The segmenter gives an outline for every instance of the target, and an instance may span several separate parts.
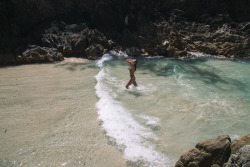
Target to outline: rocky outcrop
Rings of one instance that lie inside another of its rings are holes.
[[[0,3],[0,64],[8,64],[15,61],[15,57],[21,54],[26,49],[28,45],[35,45],[55,48],[65,56],[73,56],[90,58],[99,57],[99,55],[92,56],[93,52],[100,54],[103,46],[104,50],[109,49],[111,46],[107,39],[111,39],[116,46],[124,50],[128,50],[133,55],[143,54],[146,55],[161,55],[171,57],[180,57],[187,56],[188,52],[202,52],[215,55],[222,55],[226,57],[250,57],[250,25],[249,0],[234,1],[230,0],[168,0],[164,1],[160,0],[151,1],[147,0],[124,0],[118,1],[108,0],[104,1],[100,0],[63,0],[59,1],[53,0],[2,0]],[[58,22],[50,25],[54,19]]]
[[[98,44],[92,44],[87,48],[86,49],[86,57],[89,59],[95,60],[101,57],[104,53],[104,47],[102,45]]]
[[[155,25],[158,33],[150,40],[147,41],[145,45],[139,45],[140,48],[144,50],[148,53],[152,55],[160,55],[172,57],[180,57],[187,56],[187,52],[200,52],[213,55],[220,55],[220,56],[236,58],[242,57],[246,57],[250,58],[250,51],[249,42],[250,36],[248,30],[246,29],[243,31],[238,31],[238,29],[249,23],[239,24],[236,29],[231,28],[228,24],[221,25],[221,27],[217,27],[217,29],[214,29],[213,25],[207,25],[203,23],[189,22],[182,18],[182,20],[176,21],[172,23],[169,20],[168,22],[164,21],[157,25]]]
[[[180,159],[176,162],[175,167],[187,167],[196,166],[209,167],[213,165],[221,166],[228,161],[228,159],[230,155],[231,150],[230,145],[231,141],[228,135],[222,135],[212,139],[204,141],[203,141],[199,143],[192,149],[188,152],[180,157]]]
[[[195,148],[190,149],[187,153],[183,154],[177,162],[176,161],[175,167],[192,167],[190,166],[199,167],[245,167],[250,166],[250,134],[248,134],[238,139],[234,140],[231,144],[231,140],[228,135],[221,135],[213,139],[203,141],[196,144]]]
[[[51,47],[57,48],[59,52],[60,52],[66,57],[83,57],[91,59],[96,59],[100,57],[104,54],[104,49],[109,50],[112,46],[112,45],[102,33],[95,29],[89,29],[87,25],[82,23],[82,24],[77,25],[75,24],[67,25],[63,22],[54,22],[49,29],[45,30],[42,37],[42,41],[46,46]]]
[[[42,47],[34,45],[29,45],[25,51],[18,55],[12,55],[14,54],[6,55],[5,54],[0,56],[0,65],[7,65],[14,64],[12,65],[19,64],[24,64],[43,63],[49,63],[57,61],[61,61],[65,59],[64,58],[62,54],[56,49],[54,48]]]
[[[242,147],[234,154],[232,154],[229,160],[223,167],[249,167],[250,165],[250,145],[246,145]]]
[[[29,46],[27,50],[20,55],[16,57],[16,60],[17,64],[23,64],[40,63],[46,63],[58,61],[62,61],[64,59],[61,53],[56,50],[58,49],[43,47],[32,45],[33,46]]]

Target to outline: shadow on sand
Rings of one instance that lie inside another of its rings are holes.
[[[85,70],[85,69],[94,68],[98,68],[96,67],[94,62],[60,62],[62,63],[55,64],[55,66],[53,67],[57,68],[62,67],[70,71]]]

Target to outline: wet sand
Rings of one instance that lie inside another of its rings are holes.
[[[99,69],[95,67],[95,62],[87,60],[74,58],[69,58],[62,62],[54,64],[46,64],[28,65],[0,68],[0,162],[0,166],[90,166],[107,167],[117,166],[121,167],[126,165],[122,152],[119,151],[109,142],[101,128],[99,119],[97,121],[96,103],[98,99],[96,96],[94,87],[96,83],[94,76],[98,73]]]

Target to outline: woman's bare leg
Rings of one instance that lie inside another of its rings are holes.
[[[127,90],[128,88],[132,83],[132,80],[130,79],[126,86]]]
[[[138,86],[135,80],[132,81],[133,85],[137,87]]]
[[[127,90],[128,88],[131,84],[132,84],[137,87],[138,86],[135,80],[130,79],[126,86]]]

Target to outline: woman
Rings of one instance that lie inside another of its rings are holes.
[[[130,72],[130,79],[126,86],[127,90],[128,88],[132,83],[134,86],[137,86],[137,84],[135,80],[134,72],[136,71],[136,67],[137,63],[136,59],[127,59],[126,61],[130,66],[129,70]]]

